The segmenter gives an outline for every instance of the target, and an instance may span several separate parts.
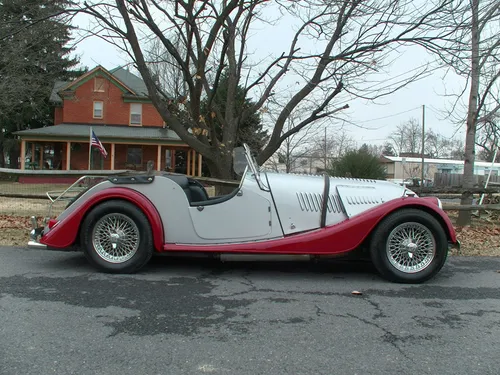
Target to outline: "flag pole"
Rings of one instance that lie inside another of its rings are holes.
[[[92,127],[90,127],[89,140],[89,153],[88,168],[89,172],[91,169],[91,156],[92,152],[91,148],[92,144]]]

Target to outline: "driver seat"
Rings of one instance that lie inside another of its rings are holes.
[[[179,185],[183,190],[187,198],[190,205],[194,202],[203,202],[209,200],[209,196],[204,187],[201,183],[184,175],[176,174],[163,174],[163,176],[170,179]]]

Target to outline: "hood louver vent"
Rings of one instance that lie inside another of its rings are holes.
[[[298,192],[297,197],[299,205],[302,211],[311,212],[320,212],[322,204],[323,198],[322,194],[316,193]],[[344,212],[340,199],[339,195],[330,195],[328,198],[327,209],[329,213],[339,213]]]

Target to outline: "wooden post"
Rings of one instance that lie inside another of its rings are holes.
[[[161,153],[162,147],[163,146],[159,145],[157,147],[157,171],[161,171]]]
[[[196,151],[194,150],[192,150],[192,171],[191,171],[193,176],[197,175],[196,174]]]
[[[200,177],[201,177],[202,173],[202,155],[200,154],[198,154],[198,172],[197,176]]]
[[[25,166],[26,150],[26,141],[24,140],[21,141],[20,162],[20,166],[21,170],[25,170]]]
[[[111,143],[111,150],[110,155],[111,159],[110,161],[111,165],[110,168],[111,170],[115,170],[115,144],[113,143]]]
[[[44,144],[42,143],[40,143],[40,169],[43,169],[44,157]]]
[[[191,172],[191,150],[190,148],[187,152],[187,169],[186,174],[189,176]]]
[[[70,170],[71,151],[71,142],[66,142],[66,170]]]
[[[34,169],[35,167],[35,143],[33,142],[31,142],[31,168]]]

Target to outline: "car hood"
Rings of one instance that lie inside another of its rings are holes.
[[[334,193],[337,188],[344,188],[357,189],[362,196],[364,191],[370,190],[372,195],[377,195],[386,200],[397,198],[402,196],[408,193],[415,194],[406,188],[396,183],[389,181],[368,179],[329,177],[330,187],[330,193]],[[325,181],[325,177],[320,175],[285,174],[277,173],[266,173],[267,179],[272,192],[280,194],[288,192],[294,194],[301,192],[323,193]]]
[[[355,216],[359,215],[368,210],[396,198],[400,198],[406,195],[417,195],[400,185],[389,181],[350,178],[328,177],[317,175],[306,175],[267,173],[266,177],[286,234],[317,228],[322,209],[322,204],[326,177],[329,183],[328,208],[326,219],[326,224],[335,224]]]

